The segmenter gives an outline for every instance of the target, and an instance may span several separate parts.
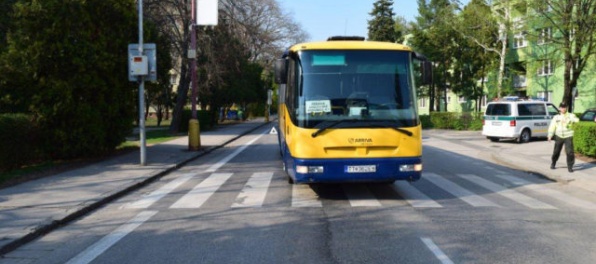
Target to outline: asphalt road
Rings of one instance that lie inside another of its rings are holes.
[[[435,147],[424,146],[424,178],[416,183],[399,182],[393,185],[369,184],[289,185],[281,167],[276,135],[268,134],[270,127],[246,136],[227,146],[199,159],[152,184],[12,252],[1,263],[594,263],[596,259],[596,197],[593,193],[568,185],[562,185],[534,175],[507,168],[479,158],[472,158]]]

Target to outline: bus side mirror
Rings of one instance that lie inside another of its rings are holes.
[[[429,61],[423,61],[421,62],[422,80],[422,85],[428,85],[432,84],[433,79],[432,68],[432,63]]]
[[[276,59],[274,63],[275,82],[278,84],[286,84],[287,82],[287,60],[285,59]]]

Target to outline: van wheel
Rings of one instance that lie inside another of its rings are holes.
[[[518,139],[518,143],[525,143],[529,142],[531,137],[530,132],[528,129],[524,129],[521,134],[519,138]]]
[[[495,142],[499,141],[499,138],[497,137],[487,137],[491,142]]]

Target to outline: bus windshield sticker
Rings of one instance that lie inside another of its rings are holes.
[[[311,101],[306,101],[305,104],[306,108],[306,112],[307,114],[318,113],[330,113],[331,111],[331,104],[330,100],[313,100]]]

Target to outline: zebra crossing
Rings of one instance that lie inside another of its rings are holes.
[[[422,180],[414,183],[398,181],[388,187],[391,192],[392,200],[402,201],[413,208],[441,208],[449,206],[451,200],[459,200],[467,206],[482,208],[506,208],[514,204],[518,207],[539,210],[556,210],[568,206],[591,210],[596,210],[596,203],[573,196],[540,183],[534,183],[518,177],[499,173],[489,177],[482,177],[471,174],[459,174],[448,177],[433,173],[423,173]],[[244,183],[227,207],[234,208],[253,208],[270,207],[267,203],[267,195],[271,188],[272,182],[287,177],[281,172],[268,171],[251,173],[214,172],[201,180],[201,173],[184,173],[150,193],[123,205],[119,209],[145,209],[155,206],[154,204],[175,191],[181,196],[167,208],[174,209],[200,209],[216,193],[233,178]],[[383,207],[388,199],[378,199],[378,185],[359,184],[319,185],[318,190],[309,185],[293,185],[287,186],[289,200],[286,205],[295,208],[319,208],[330,203],[325,196],[321,197],[320,189],[331,188],[342,193],[341,202],[352,207]],[[199,182],[189,190],[185,190],[185,184],[193,184]],[[444,191],[442,195],[437,195],[437,190]],[[452,199],[445,199],[444,195],[449,195]],[[277,202],[275,206],[280,206]]]

